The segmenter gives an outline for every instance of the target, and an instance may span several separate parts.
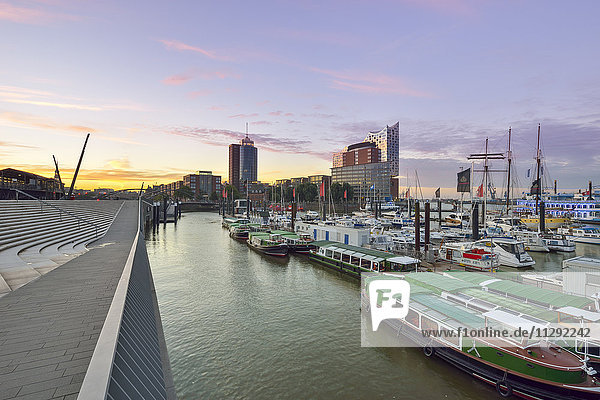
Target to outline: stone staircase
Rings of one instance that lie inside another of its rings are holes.
[[[88,245],[105,235],[123,204],[123,201],[106,200],[102,201],[83,200],[63,201],[55,201],[47,200],[43,203],[35,200],[0,200],[0,297],[20,287],[87,251]]]

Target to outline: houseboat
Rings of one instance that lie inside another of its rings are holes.
[[[527,267],[533,266],[535,262],[527,252],[525,249],[524,243],[510,238],[487,238],[472,242],[466,242],[448,243],[447,246],[451,248],[463,251],[473,249],[481,249],[489,251],[499,256],[499,265],[516,268]]]
[[[281,235],[268,233],[269,232],[250,232],[247,242],[248,246],[261,253],[272,256],[283,257],[288,256],[289,246],[283,242]]]
[[[421,261],[411,257],[394,255],[395,254],[372,249],[368,249],[325,240],[312,242],[314,249],[310,251],[308,258],[328,267],[348,274],[359,278],[362,272],[416,271]]]

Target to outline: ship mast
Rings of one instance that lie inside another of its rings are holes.
[[[506,202],[507,210],[507,215],[509,214],[510,204],[510,195],[511,173],[511,163],[512,159],[511,146],[511,127],[509,127],[508,146],[507,156],[508,162],[508,169],[507,174],[508,172],[507,189],[507,198]]]
[[[536,205],[535,212],[536,216],[538,214],[538,210],[540,198],[541,189],[540,174],[540,167],[541,163],[540,156],[540,130],[541,126],[542,125],[538,124],[537,147],[536,157],[537,169],[536,184],[537,182],[536,199]]]

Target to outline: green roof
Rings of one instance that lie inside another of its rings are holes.
[[[482,273],[475,272],[459,271],[450,271],[445,273],[454,277],[473,284],[478,285],[483,282],[488,280],[498,278],[494,275],[489,275]]]
[[[583,297],[565,294],[558,292],[533,286],[505,280],[501,280],[485,285],[490,289],[542,303],[549,304],[556,307],[571,306],[581,308],[592,303],[592,300]]]
[[[558,316],[556,311],[550,311],[542,307],[539,307],[513,298],[507,297],[479,289],[473,288],[461,290],[461,293],[483,300],[496,305],[502,307],[524,314],[534,317],[553,322],[557,321]]]
[[[433,272],[414,272],[406,275],[406,280],[411,283],[411,288],[413,287],[413,283],[416,285],[423,286],[439,294],[442,292],[451,292],[459,290],[479,286],[457,279],[456,279]]]
[[[484,326],[485,319],[478,313],[470,310],[464,307],[441,298],[435,295],[429,294],[414,294],[416,295],[411,294],[409,305],[414,301],[423,305],[430,309],[447,317],[448,318],[441,318],[435,315],[435,313],[425,310],[425,314],[439,319],[443,322],[451,319],[463,324],[474,327],[480,327]]]
[[[369,294],[369,286],[372,281],[377,280],[404,280],[404,276],[385,274],[375,274],[377,275],[368,276],[364,277],[365,281],[366,293]],[[415,294],[432,294],[431,290],[421,286],[417,286],[411,285],[410,289],[411,291],[411,296]]]
[[[394,257],[397,257],[397,255],[392,253],[371,249],[349,245],[332,241],[323,240],[319,241],[313,241],[311,244],[318,247],[325,247],[323,248],[331,247],[335,247],[353,251],[362,253],[363,254],[381,258],[386,259]]]
[[[275,234],[279,234],[283,236],[292,237],[300,237],[294,232],[293,232],[282,230],[271,230],[271,233]]]

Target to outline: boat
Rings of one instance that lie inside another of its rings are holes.
[[[517,268],[534,266],[535,262],[528,253],[527,253],[523,242],[510,238],[486,238],[473,242],[467,242],[447,243],[446,246],[462,251],[477,248],[487,250],[499,256],[499,265]]]
[[[245,218],[231,217],[224,217],[222,223],[222,227],[229,229],[230,225],[235,223],[240,224],[249,224],[250,222],[249,220]]]
[[[447,245],[442,245],[440,249],[440,256],[446,260],[468,269],[491,272],[497,271],[499,264],[499,257],[498,255],[486,250],[477,248],[469,249],[457,249]]]
[[[570,224],[570,219],[566,217],[554,217],[546,215],[545,218],[545,225],[546,229],[556,229],[564,226]],[[530,215],[521,217],[521,221],[526,225],[528,229],[538,229],[539,225],[539,216],[533,215]]]
[[[569,239],[577,243],[596,244],[600,244],[600,229],[598,228],[588,227],[584,226],[584,227],[563,228],[559,228],[557,232],[564,235]]]
[[[564,235],[556,233],[554,234],[547,234],[542,236],[542,239],[547,247],[548,247],[550,251],[565,252],[571,252],[575,251],[576,247],[575,243]]]
[[[358,278],[360,278],[362,272],[416,271],[421,261],[413,257],[401,256],[386,252],[354,246],[326,240],[312,242],[315,248],[309,252],[309,259],[325,266]]]
[[[514,238],[524,243],[526,251],[545,252],[549,252],[550,250],[543,239],[542,235],[538,232],[531,231],[525,230],[514,230],[510,233]]]
[[[573,352],[552,342],[524,337],[502,337],[491,335],[465,335],[466,331],[478,331],[491,332],[503,329],[513,333],[518,329],[533,329],[547,327],[549,322],[494,305],[489,299],[483,300],[464,293],[487,295],[480,285],[488,287],[498,283],[499,279],[490,279],[489,275],[470,272],[457,272],[470,278],[471,282],[457,278],[456,273],[443,275],[429,272],[418,272],[395,278],[404,279],[410,283],[410,301],[407,316],[402,319],[385,319],[382,323],[394,331],[394,335],[406,337],[422,348],[426,357],[436,356],[490,385],[494,386],[501,397],[509,397],[513,394],[528,399],[597,399],[600,395],[600,381],[595,377],[596,371],[587,366],[587,359],[579,356]],[[361,294],[362,309],[370,313],[369,286],[377,277],[365,278],[365,284]],[[492,299],[502,301],[503,297],[492,294]],[[518,307],[524,303],[515,300],[512,304]],[[473,282],[473,278],[480,278],[480,284]],[[389,275],[385,279],[395,279]],[[456,333],[445,335],[436,333]]]
[[[281,235],[282,240],[288,247],[290,252],[305,254],[308,254],[314,246],[312,244],[313,240],[309,234],[300,234],[292,232],[280,230],[275,230],[270,232],[273,234],[277,234]]]
[[[453,213],[448,214],[444,219],[444,224],[448,226],[455,227],[460,227],[469,222],[469,215],[467,214],[453,212]]]
[[[257,251],[267,255],[273,256],[284,257],[288,255],[289,248],[288,245],[283,242],[280,235],[276,234],[271,234],[267,232],[250,232],[247,242],[248,246]]]
[[[241,241],[245,241],[247,240],[249,236],[250,228],[248,224],[244,224],[234,223],[230,225],[229,226],[229,232],[230,236],[236,240]]]

